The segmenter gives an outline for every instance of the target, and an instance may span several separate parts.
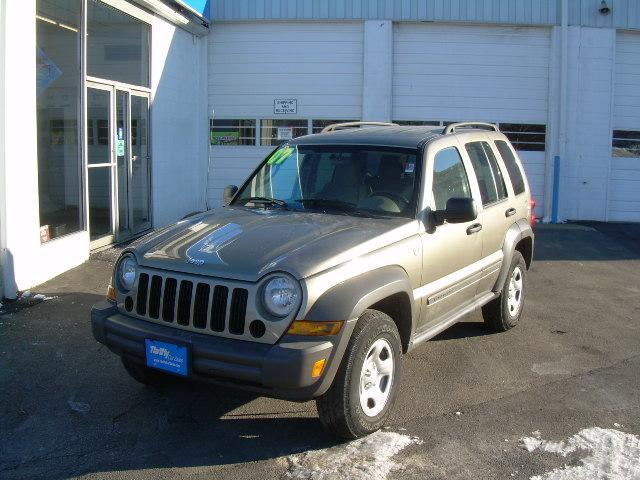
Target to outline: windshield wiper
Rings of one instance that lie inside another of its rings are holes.
[[[360,216],[370,216],[368,213],[358,208],[356,204],[338,200],[318,198],[309,198],[305,199],[297,199],[293,201],[308,205],[312,207],[317,207],[321,208],[323,207],[340,210],[345,213],[351,213]]]
[[[243,205],[250,203],[266,205],[274,206],[278,206],[284,209],[288,209],[287,203],[284,201],[279,199],[264,197],[249,197],[248,199],[244,200]]]

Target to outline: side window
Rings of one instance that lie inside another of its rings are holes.
[[[513,153],[506,142],[498,139],[495,143],[498,150],[504,162],[515,193],[517,195],[523,193],[525,190],[525,185],[522,173]]]
[[[450,198],[467,198],[471,197],[469,184],[466,172],[458,150],[453,147],[442,149],[437,153],[434,160],[433,179],[433,194],[435,202],[435,206],[437,210],[444,210],[447,202]]]
[[[489,204],[505,198],[507,195],[506,187],[495,157],[489,145],[485,142],[473,142],[465,144],[465,147],[469,156],[477,177],[483,205]]]

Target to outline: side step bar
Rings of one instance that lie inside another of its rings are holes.
[[[414,336],[409,345],[409,350],[426,341],[434,337],[451,326],[458,322],[461,318],[486,304],[498,296],[499,294],[495,292],[489,292],[471,303],[467,306],[455,313],[450,317],[420,333]]]

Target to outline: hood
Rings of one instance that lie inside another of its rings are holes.
[[[379,219],[309,212],[298,212],[275,209],[249,209],[238,207],[222,207],[181,222],[150,237],[135,249],[140,265],[195,274],[250,281],[255,281],[269,272],[286,271],[299,279],[307,277],[415,234],[418,229],[418,221],[404,218],[389,218]]]

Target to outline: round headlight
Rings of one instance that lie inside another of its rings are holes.
[[[267,282],[263,290],[263,302],[266,309],[273,315],[279,317],[283,317],[288,315],[297,307],[300,300],[300,293],[293,279],[282,276],[275,276]]]
[[[126,291],[131,290],[134,284],[136,276],[137,268],[137,264],[136,260],[134,256],[129,254],[124,256],[120,261],[118,265],[117,275],[117,279],[119,284],[122,289]]]

